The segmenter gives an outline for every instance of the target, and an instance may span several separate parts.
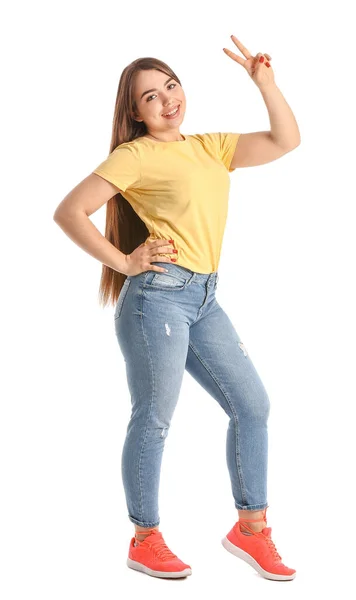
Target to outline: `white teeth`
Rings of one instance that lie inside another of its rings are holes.
[[[174,114],[178,111],[179,105],[178,107],[169,113],[167,113],[164,115],[162,116],[170,116]]]

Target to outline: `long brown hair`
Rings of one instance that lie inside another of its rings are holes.
[[[181,84],[180,80],[168,65],[162,61],[149,57],[137,59],[125,67],[120,77],[115,105],[111,140],[109,154],[119,145],[133,140],[147,134],[147,128],[144,122],[138,122],[132,117],[132,113],[136,113],[137,107],[134,97],[133,90],[137,73],[142,70],[155,69],[164,73],[171,77]],[[148,238],[149,232],[145,224],[122,195],[118,193],[106,203],[106,216],[105,237],[117,248],[126,255],[130,253]],[[110,303],[115,305],[127,276],[103,264],[99,290],[99,302],[104,307]]]

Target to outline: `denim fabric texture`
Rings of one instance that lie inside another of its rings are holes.
[[[174,412],[179,396],[185,369],[217,401],[229,417],[226,442],[226,457],[234,504],[238,510],[262,510],[268,506],[267,495],[268,434],[267,423],[270,410],[270,402],[266,391],[244,345],[229,318],[216,299],[218,271],[208,274],[197,273],[179,265],[163,262],[151,263],[169,270],[167,274],[149,270],[134,276],[128,276],[121,290],[114,312],[115,333],[126,365],[127,382],[131,399],[132,409],[122,453],[122,477],[130,521],[143,527],[154,527],[160,524],[158,500],[162,455]]]

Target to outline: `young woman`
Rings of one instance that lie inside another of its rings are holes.
[[[224,49],[233,60],[244,67],[261,92],[269,113],[271,130],[245,134],[220,132],[189,135],[180,132],[186,108],[186,98],[179,78],[165,62],[152,58],[137,59],[125,68],[119,80],[109,156],[61,202],[54,215],[55,221],[77,244],[103,264],[100,292],[104,305],[110,300],[115,304],[114,322],[117,339],[125,360],[132,410],[122,454],[122,475],[129,517],[135,528],[135,535],[131,540],[127,562],[129,567],[157,577],[184,577],[191,574],[191,567],[179,559],[167,546],[159,529],[158,499],[162,454],[186,369],[222,407],[230,418],[227,433],[227,461],[234,503],[240,518],[221,542],[227,550],[250,564],[264,577],[277,580],[294,578],[296,571],[285,566],[273,543],[266,518],[268,441],[267,426],[270,404],[266,391],[239,336],[215,296],[221,247],[226,219],[230,182],[229,173],[237,168],[264,164],[280,157],[300,144],[298,127],[289,107],[275,83],[269,55],[258,54],[254,57],[232,36],[246,60]],[[88,217],[106,203],[107,207],[105,238]]]

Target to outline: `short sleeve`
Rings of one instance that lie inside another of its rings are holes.
[[[236,169],[234,168],[230,168],[231,163],[239,138],[241,134],[228,132],[224,133],[219,132],[215,133],[207,133],[202,136],[207,149],[220,160],[228,170],[230,173]]]
[[[94,169],[93,173],[97,174],[113,184],[124,192],[129,188],[134,188],[139,186],[141,178],[140,159],[137,147],[130,146],[125,143],[120,145],[111,152],[107,158]]]

